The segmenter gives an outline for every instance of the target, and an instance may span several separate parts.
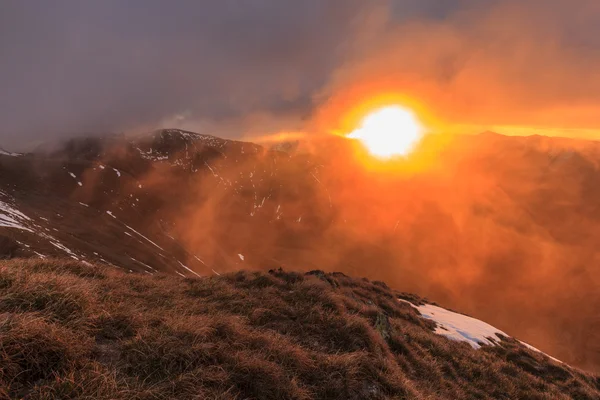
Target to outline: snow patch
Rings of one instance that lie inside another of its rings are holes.
[[[509,337],[509,335],[486,323],[477,319],[453,312],[440,307],[428,304],[416,306],[409,302],[402,300],[417,309],[424,318],[432,320],[437,324],[435,333],[446,337],[451,340],[458,341],[464,341],[470,344],[473,348],[477,349],[484,345],[495,345],[498,338],[497,334]]]
[[[120,222],[128,229],[143,238],[150,243],[159,249],[164,251],[164,249],[154,242],[133,228],[126,224],[121,221],[118,222]],[[110,211],[105,212],[113,218],[118,220],[114,214]],[[127,234],[127,231],[123,233]]]
[[[192,256],[199,262],[208,267],[208,263],[207,265],[202,259],[195,255]],[[214,273],[214,270],[213,271]]]
[[[465,315],[450,311],[440,307],[429,304],[417,306],[406,300],[398,299],[400,301],[408,304],[419,311],[422,317],[434,321],[436,325],[435,333],[455,341],[463,341],[469,343],[474,349],[478,349],[483,345],[496,346],[500,339],[499,335],[510,337],[508,334],[480,320]],[[542,354],[558,362],[562,362],[546,354],[534,347],[519,340],[519,342],[529,349]]]
[[[54,238],[48,235],[42,235],[44,236],[48,239],[49,239],[50,244],[66,253],[72,258],[78,260],[79,260],[75,253],[64,245]]]
[[[130,259],[138,263],[155,272],[158,272],[154,268],[143,262],[132,257],[130,257]]]
[[[0,155],[3,155],[17,157],[18,157],[23,155],[19,153],[10,152],[6,151],[1,148],[0,149]]]
[[[68,170],[69,175],[74,179],[75,179],[77,183],[80,187],[83,186],[82,182],[78,180],[76,175],[73,173],[69,171]]]
[[[24,224],[32,220],[30,218],[6,202],[0,200],[0,227],[6,227],[19,229],[31,232],[34,232]],[[0,194],[4,194],[2,191]]]
[[[154,242],[131,227],[126,224],[124,224],[127,228],[143,238],[147,241],[152,244],[156,247],[164,251],[164,249]]]
[[[199,277],[201,276],[195,272],[179,261],[177,260],[180,265],[185,269],[195,275]]]
[[[563,362],[551,356],[532,346],[525,342],[519,340],[520,343],[526,347],[531,350],[542,354],[557,362],[561,363]]]

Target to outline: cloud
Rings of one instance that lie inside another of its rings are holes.
[[[447,125],[508,126],[589,129],[600,129],[600,115],[596,111],[600,103],[600,76],[597,72],[600,61],[600,36],[598,30],[600,19],[600,4],[592,0],[573,2],[563,0],[537,1],[505,1],[471,1],[453,2],[455,7],[441,18],[409,18],[400,23],[389,15],[379,32],[353,48],[346,62],[338,67],[329,83],[321,93],[325,106],[321,113],[326,123],[350,102],[384,91],[396,91],[420,102]]]
[[[58,0],[50,4],[7,0],[0,5],[0,85],[4,94],[0,98],[0,136],[4,145],[26,144],[54,136],[154,128],[180,116],[179,124],[189,127],[210,128],[213,133],[239,136],[247,131],[262,130],[255,122],[269,120],[272,130],[321,129],[320,118],[332,119],[330,109],[349,93],[356,97],[367,96],[374,90],[395,90],[421,100],[439,119],[456,124],[485,125],[532,125],[559,128],[597,128],[600,81],[596,72],[600,63],[599,6],[595,0],[502,1],[382,0],[372,2],[307,0],[300,2],[223,0],[166,2],[157,0],[85,2]]]
[[[8,1],[0,5],[0,45],[3,61],[0,65],[0,85],[4,93],[0,102],[1,135],[3,140],[30,139],[54,135],[126,129],[159,124],[167,119],[183,115],[188,119],[215,122],[232,120],[255,113],[288,114],[301,115],[310,109],[312,92],[326,81],[328,73],[339,57],[338,48],[351,35],[353,14],[357,11],[359,2],[352,0],[337,8],[335,2],[308,1],[288,3],[276,1],[182,1],[82,2],[62,0],[48,4]]]

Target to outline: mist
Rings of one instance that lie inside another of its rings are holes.
[[[244,153],[206,154],[210,167],[200,164],[199,171],[187,176],[167,163],[157,165],[138,181],[163,207],[142,216],[149,226],[159,220],[171,221],[170,232],[190,253],[201,258],[204,266],[194,271],[202,275],[231,272],[241,269],[264,270],[283,268],[289,271],[323,270],[383,281],[397,290],[411,292],[483,320],[572,365],[598,371],[598,308],[600,304],[596,260],[600,259],[595,240],[600,233],[596,188],[600,145],[590,142],[539,137],[513,138],[492,134],[473,136],[458,136],[439,145],[435,136],[427,137],[409,161],[367,165],[363,149],[346,139],[313,137],[302,142],[293,155],[274,153],[245,144]],[[191,255],[187,265],[196,265]],[[108,166],[116,161],[104,160]]]

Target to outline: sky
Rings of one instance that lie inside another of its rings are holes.
[[[0,2],[0,146],[14,150],[60,137],[115,132],[139,132],[164,127],[176,127],[227,137],[256,137],[282,132],[320,133],[344,129],[342,115],[355,104],[391,91],[419,105],[438,129],[466,133],[490,129],[515,135],[535,133],[600,139],[600,2],[593,0],[370,0],[286,0],[173,0],[106,0],[102,2],[7,0]]]

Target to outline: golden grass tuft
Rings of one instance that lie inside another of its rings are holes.
[[[600,378],[552,361],[521,346],[517,341],[505,337],[498,346],[473,350],[469,345],[450,341],[433,333],[433,323],[420,317],[415,309],[397,300],[400,296],[416,303],[424,301],[416,296],[395,292],[383,283],[314,271],[304,274],[279,270],[267,273],[242,271],[221,276],[198,278],[126,274],[114,269],[61,260],[16,260],[0,262],[0,398],[71,399],[386,399],[478,398],[485,399],[597,399],[600,395]]]

